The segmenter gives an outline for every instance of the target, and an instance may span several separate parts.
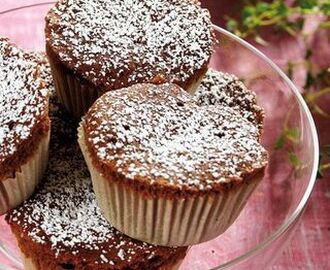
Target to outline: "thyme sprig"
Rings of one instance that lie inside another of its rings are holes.
[[[307,17],[311,15],[319,15],[328,18],[320,22],[318,29],[330,29],[330,4],[329,0],[295,0],[292,5],[288,5],[284,0],[275,0],[268,2],[258,0],[248,3],[244,6],[241,12],[241,17],[238,19],[227,17],[227,29],[233,32],[242,38],[253,37],[257,43],[267,47],[268,43],[263,34],[270,27],[279,31],[288,33],[293,36],[300,35],[306,44],[307,50],[303,63],[298,63],[288,62],[286,72],[291,79],[295,66],[303,65],[307,73],[304,89],[305,90],[303,95],[309,107],[314,114],[330,119],[330,112],[321,108],[318,101],[323,97],[330,95],[330,66],[322,69],[318,67],[317,63],[313,62],[313,48],[308,44],[306,35],[303,30]],[[322,177],[326,171],[330,171],[330,145],[321,146],[321,153],[318,177]],[[291,140],[299,135],[295,129],[289,129],[284,126],[284,130],[275,143],[275,149],[281,149],[288,142],[295,143]],[[299,167],[299,161],[293,151],[288,151],[288,159],[294,167]]]
[[[326,145],[321,148],[320,161],[318,172],[318,178],[323,178],[325,172],[329,170],[330,170],[330,144],[328,145]]]
[[[305,22],[305,16],[313,14],[316,15],[321,15],[330,16],[330,5],[328,0],[296,0],[292,6],[287,5],[284,0],[274,0],[270,2],[258,1],[254,4],[249,4],[245,5],[241,13],[241,16],[239,20],[227,17],[227,29],[239,36],[245,38],[249,36],[254,36],[257,42],[264,44],[267,43],[260,34],[260,30],[266,27],[272,26],[279,30],[283,30],[294,36],[297,32],[302,30]],[[321,23],[320,27],[329,27],[329,21]]]

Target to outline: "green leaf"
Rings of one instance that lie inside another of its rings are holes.
[[[307,73],[307,75],[304,88],[310,89],[309,88],[314,85],[315,81],[316,81],[313,75],[309,70]]]
[[[326,163],[322,162],[323,156],[324,155],[320,154],[319,161],[318,171],[317,174],[317,178],[323,178],[325,171],[326,171],[330,170],[330,163]]]
[[[279,4],[278,5],[278,9],[277,7],[278,13],[279,15],[283,17],[286,17],[288,15],[289,11],[289,7],[282,1],[281,0]]]
[[[258,4],[257,2],[256,8],[256,12],[259,13],[259,14],[264,12],[268,10],[270,5],[267,3],[263,2],[259,2]]]
[[[291,141],[295,143],[297,143],[299,141],[301,134],[300,135],[300,130],[297,128],[289,128],[291,129],[287,129],[285,132],[286,137]]]
[[[324,3],[321,7],[320,9],[322,12],[323,13],[327,16],[330,16],[330,3]]]
[[[288,78],[292,80],[293,78],[294,66],[292,62],[290,60],[287,64],[287,76],[290,77]]]
[[[317,173],[317,179],[322,179],[324,176],[324,174],[321,166],[319,166]]]
[[[275,150],[278,150],[283,149],[285,142],[285,137],[282,133],[278,138],[275,143]]]
[[[298,18],[295,24],[297,29],[302,30],[303,30],[303,28],[305,24],[305,19],[303,18]]]
[[[243,21],[247,19],[248,18],[252,17],[255,13],[255,8],[252,6],[248,6],[244,7],[244,8],[242,12],[242,19]]]
[[[297,155],[293,152],[289,152],[288,154],[288,158],[293,167],[296,169],[299,167],[300,163],[300,161]]]
[[[324,173],[322,168],[320,165],[318,168],[317,175],[317,179],[322,179],[324,177]]]
[[[317,0],[297,0],[296,3],[297,1],[297,5],[303,9],[313,9],[316,5],[317,7],[318,2],[317,4]]]
[[[300,130],[297,128],[291,128],[287,129],[279,136],[275,142],[274,148],[275,150],[279,150],[283,148],[286,142],[286,140],[288,140],[294,143],[298,143],[301,135]]]
[[[322,165],[322,159],[323,157],[321,153],[319,156],[319,161],[317,175],[317,179],[319,179],[323,178],[324,175]]]
[[[296,36],[298,30],[302,31],[306,18],[305,14],[312,14],[330,16],[330,5],[329,0],[295,0],[292,5],[288,5],[286,0],[281,0],[264,1],[258,0],[248,0],[244,2],[252,3],[242,8],[240,20],[235,22],[233,21],[226,25],[230,30],[235,29],[235,33],[239,33],[245,37],[250,35],[255,37],[263,27],[271,26]],[[327,22],[322,22],[321,26],[327,27]]]
[[[237,30],[238,28],[238,22],[236,20],[232,19],[230,19],[227,23],[227,28],[229,31],[233,31],[233,32]]]

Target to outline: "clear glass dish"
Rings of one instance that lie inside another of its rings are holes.
[[[273,62],[251,45],[219,27],[214,26],[219,43],[216,48],[210,65],[215,69],[235,74],[244,80],[247,86],[257,93],[258,101],[265,109],[266,115],[263,143],[269,152],[270,158],[269,165],[264,179],[252,196],[236,222],[222,235],[212,241],[191,247],[187,256],[180,270],[231,269],[264,269],[272,263],[280,253],[296,227],[305,207],[315,182],[319,155],[317,134],[313,120],[307,107],[297,88],[293,84]],[[52,6],[52,2],[46,2],[17,8],[0,13],[0,35],[8,37],[22,47],[27,49],[44,50],[44,17],[48,9]],[[15,269],[21,270],[22,266],[17,246],[3,217],[0,217],[0,269],[10,270]]]

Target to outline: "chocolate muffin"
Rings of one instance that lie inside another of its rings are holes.
[[[267,160],[267,151],[259,144],[259,129],[235,110],[226,105],[200,106],[193,97],[174,84],[153,85],[149,84],[139,84],[128,88],[106,93],[95,102],[84,118],[79,129],[79,143],[92,176],[93,185],[99,205],[108,221],[119,230],[133,238],[156,244],[167,246],[182,246],[195,244],[212,239],[225,231],[236,219],[248,198],[263,176]]]
[[[211,69],[209,69],[203,79],[195,94],[199,105],[203,106],[216,105],[223,105],[228,106],[239,112],[245,118],[259,129],[261,135],[263,127],[264,113],[263,109],[259,106],[258,106],[255,93],[248,89],[241,80],[238,79],[235,75],[221,72]]]
[[[52,69],[56,88],[61,101],[69,111],[78,118],[83,115],[98,97],[108,91],[130,86],[137,83],[146,82],[158,84],[166,82],[174,82],[189,91],[194,91],[207,70],[207,66],[212,52],[213,34],[209,11],[200,7],[199,1],[183,0],[147,0],[143,1],[137,0],[130,1],[114,0],[78,0],[74,1],[60,0],[49,12],[46,19],[46,48]]]
[[[45,84],[40,75],[40,67],[41,63],[35,58],[33,54],[26,53],[19,49],[4,38],[0,38],[0,215],[4,214],[10,209],[17,206],[30,196],[39,182],[43,174],[47,164],[50,127],[50,123],[48,115],[48,91]]]
[[[52,121],[52,134],[50,146],[50,157],[49,166],[44,180],[44,184],[37,193],[20,207],[8,213],[6,219],[16,237],[23,257],[24,269],[29,270],[58,270],[62,269],[91,270],[164,269],[176,269],[185,255],[186,248],[174,248],[158,247],[132,239],[118,231],[106,221],[96,203],[88,170],[85,164],[76,141],[76,128],[61,110],[57,103],[55,95],[50,99],[54,102],[51,113]]]

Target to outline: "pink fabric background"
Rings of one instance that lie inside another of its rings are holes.
[[[291,269],[295,270],[302,269],[330,269],[330,174],[327,174],[325,178],[317,182],[311,199],[299,227],[283,253],[274,264],[268,269],[279,270],[284,270]],[[302,58],[305,52],[299,41],[293,38],[283,38],[285,39],[273,40],[267,48],[260,48],[281,67],[289,59]],[[218,24],[222,23],[221,19],[222,15],[219,11],[225,12],[230,11],[232,1],[202,0],[205,6],[209,7],[213,14],[213,21]],[[329,120],[321,119],[317,117],[315,118],[317,124],[321,142],[330,144],[330,138],[329,134],[330,128]],[[0,12],[10,8],[18,7],[27,3],[31,4],[50,1],[34,0],[0,0]],[[320,46],[319,50],[327,52],[326,54],[320,54],[321,61],[326,64],[330,63],[329,59],[330,55],[326,48],[329,48],[329,43],[325,43],[322,48],[322,36],[316,36],[315,45]],[[305,75],[303,71],[297,71],[294,75],[295,83],[300,87]],[[5,263],[6,259],[0,253],[0,263]],[[324,102],[329,105],[330,98]],[[224,4],[228,1],[229,5]]]

